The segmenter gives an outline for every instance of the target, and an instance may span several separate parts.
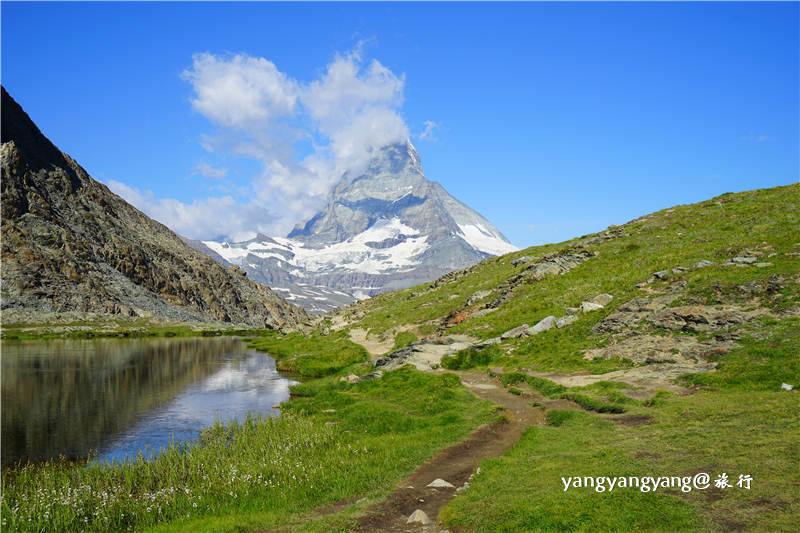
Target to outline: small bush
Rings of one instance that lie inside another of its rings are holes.
[[[624,408],[618,405],[608,403],[574,392],[566,392],[561,395],[561,398],[572,401],[585,409],[601,413],[621,413],[626,412]]]
[[[443,368],[454,370],[474,368],[480,366],[485,366],[491,363],[495,356],[500,355],[500,349],[494,345],[483,349],[469,348],[457,352],[455,356],[449,357],[444,357],[440,363]]]
[[[643,403],[644,407],[654,407],[663,405],[669,397],[675,395],[671,392],[666,390],[659,390],[653,397]]]
[[[499,378],[505,387],[522,383],[527,383],[533,389],[539,392],[546,397],[551,398],[557,398],[569,389],[561,385],[544,378],[537,377],[518,372],[513,372],[504,374]]]
[[[417,336],[410,332],[406,331],[404,332],[400,332],[395,338],[395,342],[392,351],[394,351],[405,347],[419,340]]]
[[[526,376],[528,385],[532,388],[538,391],[547,397],[553,398],[566,391],[567,391],[567,388],[548,379],[531,376]]]
[[[501,375],[500,380],[502,384],[506,387],[520,383],[526,382],[527,375],[519,372],[514,372],[510,373],[506,373]]]
[[[551,410],[546,413],[546,423],[550,426],[559,427],[578,416],[578,412],[574,411],[566,410]]]

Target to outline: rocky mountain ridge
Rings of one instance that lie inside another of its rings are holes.
[[[136,316],[188,321],[218,321],[270,328],[295,325],[307,317],[305,312],[280,298],[268,288],[251,280],[238,267],[224,268],[207,256],[191,248],[165,226],[149,218],[89,176],[83,168],[49,141],[22,109],[2,88],[2,305],[4,322],[31,321],[60,312],[86,315]]]

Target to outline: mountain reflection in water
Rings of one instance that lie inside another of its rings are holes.
[[[247,413],[276,414],[271,406],[288,398],[291,381],[276,372],[274,361],[268,356],[251,351],[238,339],[196,339],[124,339],[4,341],[2,347],[2,464],[6,465],[23,460],[37,461],[60,455],[83,458],[92,450],[99,450],[99,460],[122,459],[142,451],[148,453],[168,444],[171,438],[177,441],[196,437],[201,429],[213,423],[216,418],[243,420]]]

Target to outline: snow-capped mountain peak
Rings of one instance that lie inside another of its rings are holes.
[[[488,257],[517,250],[488,220],[447,193],[441,185],[425,178],[418,153],[409,140],[403,144],[390,145],[378,150],[363,174],[356,177],[344,176],[330,193],[326,208],[304,223],[297,225],[286,238],[258,235],[255,239],[237,243],[206,241],[195,245],[215,257],[240,266],[252,278],[278,290],[290,291],[286,298],[297,297],[296,303],[318,312],[343,304],[342,294],[362,297],[429,281],[455,269],[466,267]]]

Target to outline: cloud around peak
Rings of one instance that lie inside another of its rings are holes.
[[[209,120],[214,130],[198,139],[210,157],[229,161],[231,157],[256,161],[258,170],[249,174],[245,182],[228,188],[239,192],[235,195],[182,202],[172,199],[158,199],[148,191],[142,192],[115,181],[112,188],[141,209],[180,233],[193,238],[212,238],[222,234],[232,239],[255,231],[283,235],[297,223],[309,218],[322,208],[333,185],[345,174],[358,175],[364,170],[374,151],[388,144],[402,142],[410,137],[409,129],[401,115],[405,79],[375,60],[364,61],[361,46],[357,46],[352,52],[336,54],[316,79],[300,81],[284,73],[271,60],[242,53],[228,54],[196,53],[180,77],[191,85],[190,104],[194,110]],[[234,173],[205,161],[196,164],[191,172],[221,182],[233,179]],[[226,220],[218,227],[204,221],[209,217]]]

